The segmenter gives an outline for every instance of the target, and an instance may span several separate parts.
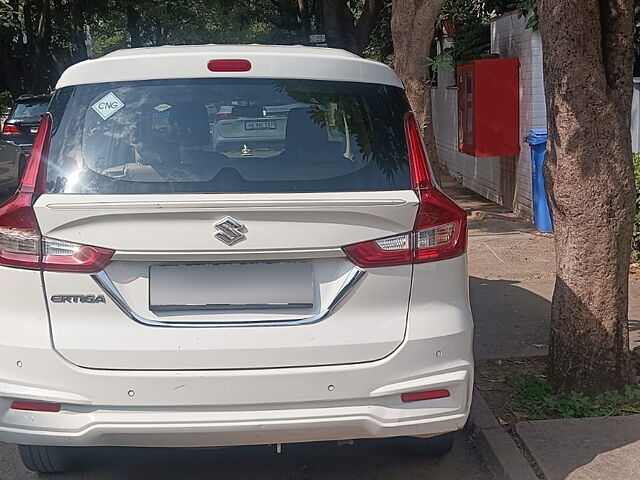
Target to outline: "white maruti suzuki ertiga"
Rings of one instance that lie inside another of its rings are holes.
[[[26,467],[39,473],[68,470],[80,446],[199,447],[413,436],[425,453],[442,454],[451,448],[452,432],[464,426],[469,412],[473,380],[472,321],[468,297],[465,212],[439,190],[433,179],[417,125],[398,77],[389,67],[339,50],[291,46],[205,46],[123,50],[72,66],[62,76],[41,125],[18,192],[0,207],[0,440],[17,444]]]

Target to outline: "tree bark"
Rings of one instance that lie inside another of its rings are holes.
[[[324,27],[327,38],[327,42],[330,47],[340,48],[348,50],[358,55],[362,55],[367,44],[371,32],[375,26],[378,16],[384,5],[384,0],[366,0],[363,6],[362,13],[356,22],[352,12],[348,5],[346,0],[323,0],[322,5],[322,14]]]
[[[554,223],[557,273],[551,311],[550,356],[550,380],[561,392],[580,391],[594,393],[619,389],[636,381],[630,361],[628,330],[628,281],[635,200],[630,131],[633,53],[632,45],[634,0],[543,0],[538,3],[544,55],[544,71],[549,133],[549,145],[545,173]]]
[[[49,86],[49,69],[51,65],[51,35],[52,31],[51,10],[50,0],[40,0],[39,4],[40,6],[38,21],[34,38],[33,75],[30,88],[30,93],[45,93]]]
[[[126,6],[127,26],[127,30],[129,34],[130,38],[130,46],[133,48],[142,47],[142,42],[140,30],[140,25],[141,15],[139,11],[131,5]]]
[[[394,49],[394,59],[395,69],[404,84],[407,95],[418,122],[424,129],[425,143],[429,157],[434,167],[439,169],[435,137],[432,120],[431,107],[431,91],[428,82],[428,69],[425,65],[426,58],[428,57],[435,30],[435,24],[439,13],[446,0],[393,0],[391,27]]]
[[[309,44],[309,36],[311,32],[311,21],[310,12],[307,4],[307,0],[297,0],[298,12],[299,19],[300,23],[301,35],[303,39],[303,44]]]

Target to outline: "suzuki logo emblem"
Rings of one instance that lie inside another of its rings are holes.
[[[215,235],[215,237],[228,245],[232,245],[246,238],[243,231],[246,231],[245,226],[233,217],[228,216],[213,225],[218,231]]]

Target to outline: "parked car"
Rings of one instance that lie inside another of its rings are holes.
[[[304,107],[304,104],[291,104],[287,105],[222,105],[214,117],[213,132],[214,150],[221,152],[226,152],[236,150],[240,147],[255,145],[262,147],[267,146],[269,150],[284,148],[287,116],[289,111],[294,108]]]
[[[24,95],[17,99],[4,123],[2,130],[1,139],[5,141],[10,142],[21,147],[26,154],[29,154],[38,129],[41,117],[46,111],[52,95]]]
[[[452,433],[466,425],[473,384],[472,319],[468,296],[465,213],[433,181],[419,130],[398,77],[389,67],[339,50],[275,46],[206,46],[124,50],[74,65],[63,73],[42,122],[18,192],[0,208],[0,302],[7,315],[0,315],[0,440],[17,444],[25,467],[41,473],[70,469],[76,446],[200,447],[407,437],[426,454],[444,455],[451,447]],[[251,105],[295,105],[277,113],[287,119],[283,144],[253,143],[248,128],[244,144],[228,151],[215,151],[210,125],[211,105],[227,105],[239,98]]]
[[[9,194],[15,192],[18,186],[22,172],[26,163],[27,154],[18,146],[1,138],[0,139],[0,202]]]

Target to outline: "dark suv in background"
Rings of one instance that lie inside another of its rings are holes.
[[[13,143],[21,148],[26,154],[30,153],[38,128],[39,123],[42,116],[47,110],[51,95],[25,95],[18,98],[14,104],[2,128],[2,140]]]
[[[0,137],[0,201],[15,191],[18,185],[27,158],[31,151],[41,118],[47,110],[51,95],[24,95],[17,99],[11,109],[7,118],[4,123]]]

